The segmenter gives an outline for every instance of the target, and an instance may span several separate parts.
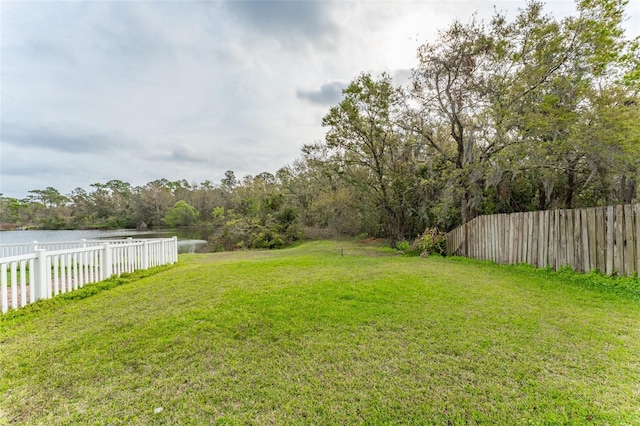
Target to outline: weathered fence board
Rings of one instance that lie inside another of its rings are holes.
[[[581,232],[582,242],[582,252],[583,256],[582,263],[582,271],[586,272],[590,270],[590,255],[588,233],[588,209],[583,209],[579,211],[581,220],[581,226],[578,232]]]
[[[588,267],[586,263],[585,265],[587,271],[595,270],[597,263],[597,254],[598,252],[597,248],[596,229],[597,225],[596,218],[596,209],[590,207],[587,211],[587,223],[586,228],[588,235],[588,240],[589,260]]]
[[[597,259],[596,268],[598,268],[604,272],[605,270],[604,266],[606,261],[606,257],[605,220],[604,209],[596,209],[596,231]]]
[[[464,256],[506,264],[528,263],[540,267],[550,267],[556,270],[567,265],[580,272],[599,270],[609,275],[614,274],[631,276],[640,272],[640,204],[634,205],[599,207],[583,209],[530,212],[481,216],[450,232],[446,237],[447,254]]]
[[[614,206],[608,206],[606,213],[606,225],[607,229],[606,233],[607,237],[606,242],[606,274],[610,276],[613,272],[614,264],[614,245],[615,239],[614,216]]]
[[[559,254],[558,259],[558,265],[567,265],[567,232],[566,225],[567,223],[566,210],[560,210],[558,215],[559,219],[557,226],[559,230],[557,237]]]
[[[640,274],[640,205],[635,205],[633,209],[634,210],[635,224],[634,228],[635,232],[634,234],[636,243],[636,249],[635,251],[637,260],[635,269],[639,276]]]
[[[624,245],[623,224],[623,220],[619,220],[624,216],[623,206],[616,206],[615,221],[615,228],[614,251],[614,270],[622,272],[624,271],[624,256],[623,249]]]

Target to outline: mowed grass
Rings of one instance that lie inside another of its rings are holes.
[[[388,249],[341,242],[315,242],[280,251],[182,255],[178,265],[80,300],[54,304],[0,320],[0,423],[33,424],[400,424],[640,424],[640,302],[631,292],[612,292],[565,281],[564,277],[520,267],[504,267],[461,259],[400,257]]]

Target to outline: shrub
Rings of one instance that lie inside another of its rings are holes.
[[[422,235],[415,240],[411,246],[412,251],[418,252],[422,256],[427,256],[433,254],[446,255],[446,243],[445,234],[441,232],[436,228],[432,228],[424,231]]]
[[[411,248],[411,246],[409,242],[405,241],[397,241],[395,245],[398,250],[404,253],[408,253]]]
[[[277,231],[269,228],[266,228],[256,235],[252,242],[251,246],[254,248],[264,248],[271,249],[282,248],[285,243],[284,241]]]

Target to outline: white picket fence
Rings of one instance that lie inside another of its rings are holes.
[[[104,241],[86,240],[65,242],[14,244],[0,245],[0,307],[3,314],[11,307],[15,309],[42,299],[48,299],[59,294],[77,290],[87,284],[104,280],[112,276],[118,276],[123,273],[178,262],[178,248],[177,237],[165,239],[114,240]]]

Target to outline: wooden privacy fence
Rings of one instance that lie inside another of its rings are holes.
[[[177,262],[178,256],[177,237],[165,239],[90,241],[83,240],[74,242],[13,244],[0,246],[0,253],[13,253],[8,257],[0,257],[0,309],[3,314],[10,308],[20,308],[41,299],[47,299],[59,294],[75,290],[87,284],[104,280],[112,276],[118,276],[123,273]]]
[[[556,210],[480,216],[448,233],[446,237],[447,254],[468,257],[481,260],[490,260],[503,264],[527,263],[539,267],[550,267],[556,270],[564,266],[569,266],[580,273],[598,270],[609,275],[615,274],[628,276],[640,273],[640,204],[568,210]]]

